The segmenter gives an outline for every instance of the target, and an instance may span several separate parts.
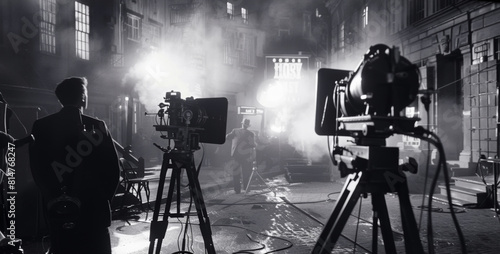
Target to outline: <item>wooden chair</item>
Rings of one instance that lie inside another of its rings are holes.
[[[126,192],[125,193],[129,192],[135,196],[139,201],[142,208],[142,190],[145,193],[147,201],[149,207],[150,190],[149,185],[149,180],[148,180],[138,176],[137,169],[132,166],[131,163],[124,158],[119,158],[120,164],[122,170],[121,175],[123,179],[121,183],[124,187]]]

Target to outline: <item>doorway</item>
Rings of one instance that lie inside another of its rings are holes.
[[[463,102],[462,77],[463,59],[461,53],[456,52],[448,55],[437,55],[437,66],[436,70],[437,84],[437,109],[436,113],[437,133],[441,139],[447,160],[458,160],[459,156],[463,149]]]

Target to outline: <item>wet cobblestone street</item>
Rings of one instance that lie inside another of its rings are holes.
[[[330,214],[343,185],[339,183],[317,182],[288,184],[283,178],[279,177],[267,183],[272,187],[273,193],[262,185],[254,185],[248,195],[236,194],[227,188],[217,195],[208,195],[205,201],[211,224],[212,236],[217,253],[310,253]],[[500,225],[490,209],[472,209],[456,208],[456,214],[465,237],[468,253],[497,253],[500,247],[494,236],[500,234]],[[370,198],[367,198],[358,203],[354,209],[332,253],[371,253],[372,221],[372,208]],[[433,215],[434,244],[436,253],[460,253],[460,246],[447,205],[433,202]],[[403,232],[399,210],[399,203],[397,195],[387,193],[386,200],[398,253],[404,253]],[[161,253],[170,253],[178,250],[182,245],[181,222],[170,219],[170,225]],[[412,195],[410,197],[417,224],[422,216],[420,238],[426,252],[428,251],[427,242],[427,211],[421,211],[422,195]],[[200,234],[196,216],[192,216],[188,236],[188,246],[193,253],[203,253],[204,243]],[[381,235],[379,231],[378,252],[385,253]],[[149,224],[139,222],[134,226],[145,231],[149,228]],[[141,231],[140,235],[145,241],[145,246],[149,245],[148,238],[149,232]],[[151,212],[147,220],[151,219]]]
[[[205,202],[211,226],[212,237],[217,254],[236,253],[310,253],[331,213],[343,185],[338,182],[326,182],[288,183],[282,176],[267,180],[272,192],[263,185],[253,184],[248,194],[235,194],[226,184],[214,191],[206,191]],[[464,235],[468,253],[498,253],[500,242],[496,238],[500,233],[500,224],[490,209],[468,209],[456,206],[455,211]],[[114,220],[110,229],[114,254],[143,254],[148,253],[151,220],[153,212],[133,213],[131,217]],[[369,196],[355,206],[332,253],[372,253],[372,207]],[[170,218],[161,253],[173,253],[182,249],[194,253],[204,253],[204,242],[200,231],[196,214],[192,214],[186,233],[185,218]],[[433,202],[433,210],[432,217],[434,237],[435,253],[460,253],[460,245],[447,204]],[[405,253],[398,196],[388,193],[385,197],[398,253]],[[428,252],[427,235],[427,209],[421,211],[422,195],[409,195],[417,223],[421,225],[420,238],[426,253]],[[378,253],[385,253],[380,231],[378,237]],[[189,206],[188,200],[184,200],[181,206],[181,211],[186,211]],[[34,251],[29,253],[43,253]]]

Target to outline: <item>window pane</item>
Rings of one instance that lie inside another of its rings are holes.
[[[90,27],[89,24],[89,6],[77,2],[75,8],[75,28],[76,32],[75,36],[76,44],[75,42],[76,47],[76,51],[77,57],[87,60],[89,59],[89,53],[90,47],[88,38],[89,38]]]
[[[40,51],[48,53],[55,53],[55,49],[56,49],[55,45],[56,39],[55,41],[56,10],[57,12],[55,1],[57,0],[39,0],[40,8],[40,25],[39,23],[40,30],[40,35],[39,39],[40,47],[39,46]]]

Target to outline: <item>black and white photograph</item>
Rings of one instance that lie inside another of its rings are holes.
[[[233,254],[456,253],[500,253],[500,211],[498,189],[500,182],[500,1],[494,0],[0,0],[0,254]]]

